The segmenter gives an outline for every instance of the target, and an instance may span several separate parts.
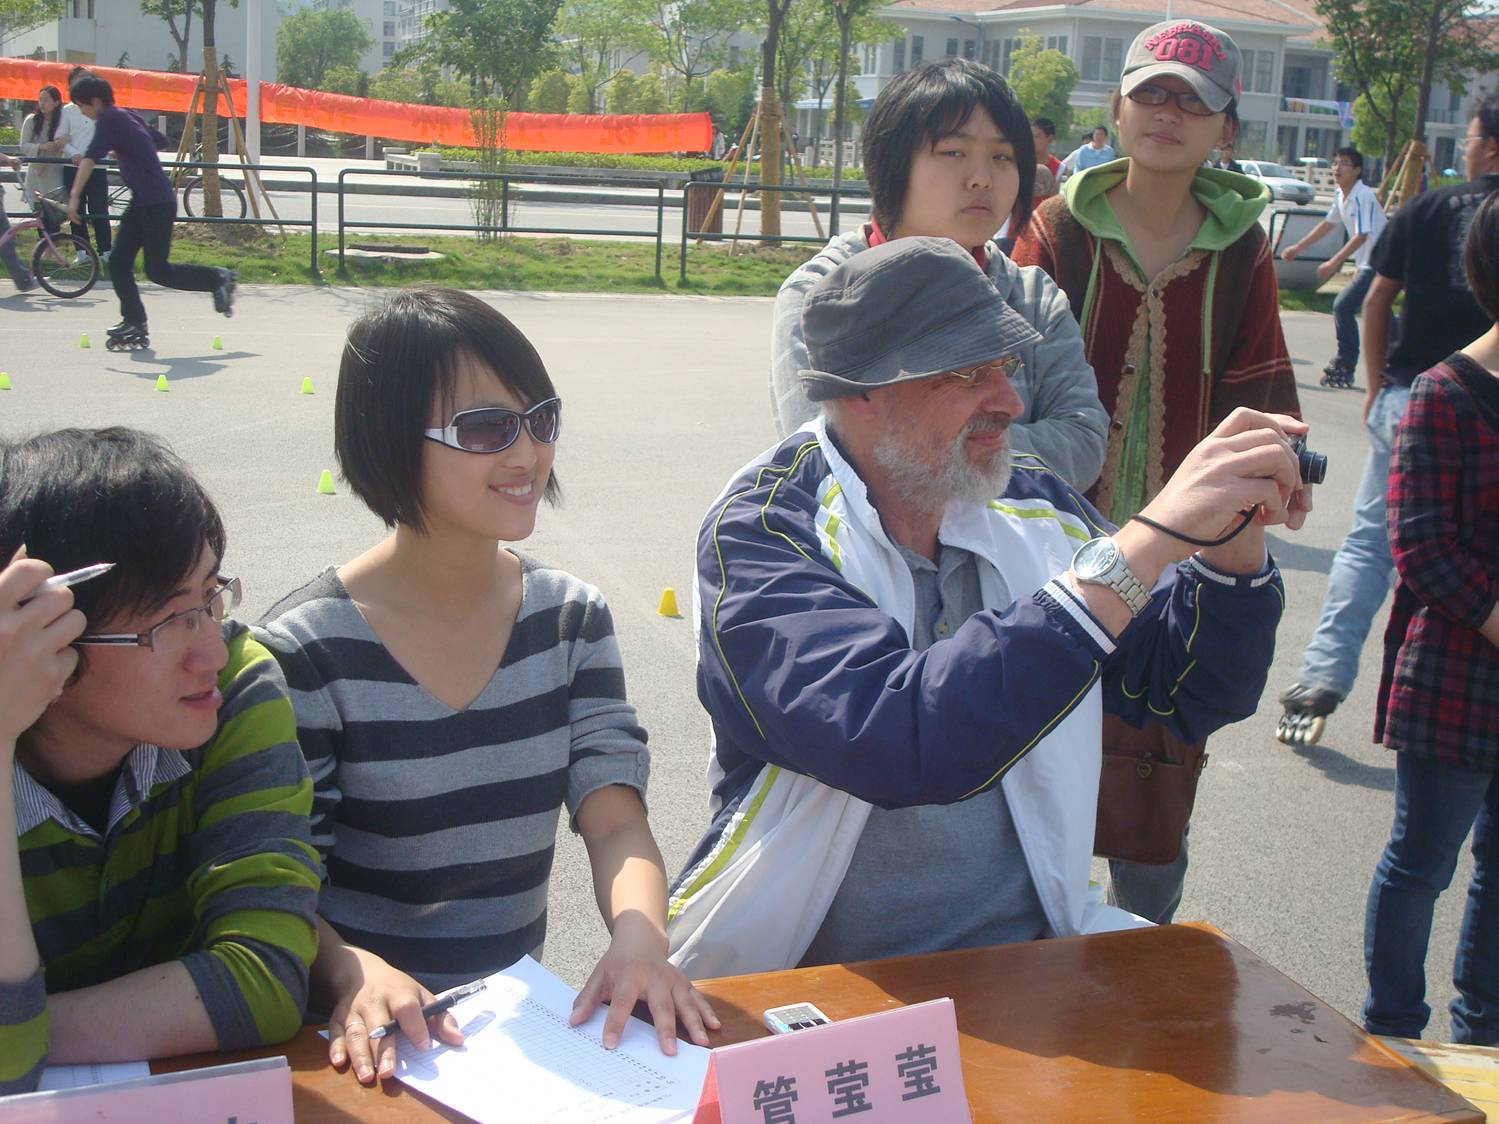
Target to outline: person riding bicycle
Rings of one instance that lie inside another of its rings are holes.
[[[0,259],[20,292],[27,292],[36,286],[36,282],[31,272],[22,262],[15,248],[14,241],[5,239],[11,227],[5,214],[4,199],[4,186],[0,183]],[[19,170],[22,162],[17,158],[0,152],[0,166]]]
[[[121,217],[108,269],[121,307],[122,322],[109,330],[110,337],[143,344],[146,339],[146,313],[133,275],[136,253],[144,252],[146,274],[153,282],[169,288],[212,293],[215,310],[230,317],[236,280],[234,272],[224,268],[174,264],[169,259],[176,208],[175,191],[160,165],[156,147],[167,139],[149,126],[139,114],[116,107],[112,87],[105,79],[87,73],[72,84],[69,95],[85,116],[96,123],[95,133],[81,162],[69,200],[69,218],[76,222],[81,189],[97,162],[113,151],[122,177],[132,192],[132,200]]]

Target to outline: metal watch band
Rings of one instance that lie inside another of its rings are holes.
[[[1150,600],[1150,592],[1134,575],[1121,555],[1118,559],[1112,573],[1105,584],[1116,592],[1126,604],[1133,616],[1138,616],[1148,604]]]

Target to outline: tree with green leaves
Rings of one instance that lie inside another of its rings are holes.
[[[30,30],[62,15],[64,5],[62,0],[0,0],[0,47],[8,37]]]
[[[634,51],[639,40],[639,28],[634,14],[628,5],[615,0],[564,0],[554,25],[562,58],[581,79],[588,92],[588,107],[580,112],[593,112],[600,101],[599,91],[611,81],[621,69],[614,61],[621,48]]]
[[[636,29],[632,41],[664,70],[678,77],[682,83],[680,104],[685,108],[696,82],[725,63],[729,38],[753,22],[756,9],[755,0],[629,0],[628,11]]]
[[[316,88],[326,92],[359,97],[369,97],[370,78],[366,73],[351,65],[341,63],[327,68]]]
[[[310,89],[323,89],[325,76],[334,68],[357,69],[359,62],[374,42],[360,19],[349,9],[322,10],[304,9],[281,20],[276,30],[277,64],[278,80],[289,85]]]
[[[705,82],[707,108],[716,123],[733,142],[741,135],[755,108],[755,76],[751,68],[716,69],[708,75]]]
[[[1041,35],[1023,28],[1019,33],[1019,45],[1012,50],[1007,80],[1029,117],[1047,116],[1054,122],[1059,133],[1065,136],[1071,124],[1072,114],[1069,97],[1079,78],[1079,72],[1070,58],[1056,49],[1046,48]]]
[[[556,66],[557,53],[551,30],[562,0],[449,0],[450,8],[427,15],[425,39],[398,53],[398,63],[427,61],[440,68],[448,68],[468,81],[480,101],[500,97],[509,107],[522,105],[535,75]]]
[[[528,107],[532,112],[560,114],[568,112],[568,103],[572,88],[568,75],[559,70],[549,70],[537,76],[533,81],[528,100]]]
[[[1412,138],[1416,112],[1416,90],[1407,88],[1402,102],[1392,113],[1388,106],[1376,105],[1369,94],[1359,94],[1352,104],[1353,127],[1350,132],[1350,141],[1364,153],[1380,153],[1388,150],[1398,152]],[[1392,122],[1394,126],[1393,135],[1388,128]]]
[[[579,75],[568,75],[569,93],[566,105],[566,112],[576,114],[588,114],[597,112],[603,95],[596,97]]]
[[[168,69],[186,70],[193,15],[202,13],[199,0],[140,0],[140,9],[143,15],[154,17],[165,23],[176,47],[175,58],[179,64]]]
[[[1482,35],[1473,33],[1474,18],[1483,11],[1481,0],[1316,0],[1316,10],[1322,18],[1329,45],[1335,50],[1335,70],[1341,81],[1355,89],[1364,102],[1366,140],[1376,139],[1368,131],[1376,128],[1383,142],[1370,150],[1381,150],[1386,163],[1393,161],[1401,146],[1401,110],[1413,96],[1415,107],[1409,134],[1422,141],[1431,86],[1438,81],[1462,92],[1467,73],[1491,73],[1499,64],[1499,58]]]

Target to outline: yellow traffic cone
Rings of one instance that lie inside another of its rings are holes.
[[[80,348],[85,349],[89,349],[91,346],[87,333],[82,333],[80,341]]]
[[[681,618],[673,588],[667,587],[662,592],[658,606],[658,615],[671,618]]]
[[[0,390],[12,390],[12,385],[8,372],[0,371]]]
[[[155,385],[155,389],[159,392],[169,392],[169,385],[165,373],[158,375]]]
[[[332,495],[336,494],[332,475],[330,470],[324,469],[321,474],[316,489],[317,493],[321,495]]]
[[[212,340],[212,349],[217,350],[222,350],[223,348],[221,337],[215,336]]]
[[[310,377],[304,377],[301,383],[300,393],[303,395],[312,395],[315,393],[313,383]]]

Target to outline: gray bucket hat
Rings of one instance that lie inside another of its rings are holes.
[[[1042,339],[1029,323],[1005,302],[971,254],[950,239],[906,236],[855,254],[822,279],[811,289],[802,309],[802,326],[812,368],[799,371],[803,386],[812,402],[841,397],[900,382],[921,379],[1010,356]]]

